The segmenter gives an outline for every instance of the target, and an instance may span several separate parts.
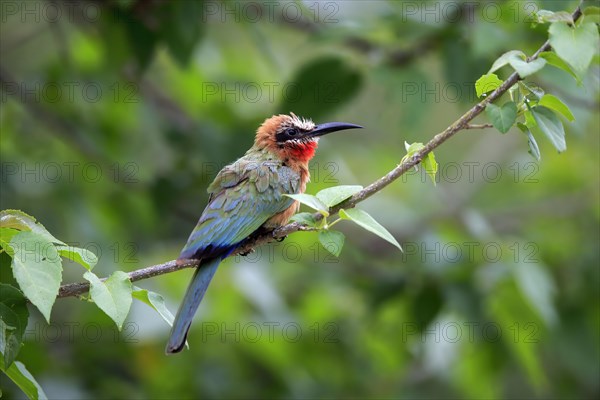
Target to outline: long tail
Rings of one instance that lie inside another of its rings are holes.
[[[190,284],[188,287],[183,300],[175,318],[166,348],[166,353],[171,354],[180,352],[184,346],[189,328],[195,313],[220,262],[222,258],[218,257],[213,259],[208,260],[197,268]]]

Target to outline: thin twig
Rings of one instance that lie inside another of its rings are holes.
[[[369,185],[345,201],[335,206],[330,209],[330,216],[336,215],[340,209],[351,208],[375,194],[396,180],[409,170],[421,162],[424,157],[458,132],[462,130],[488,127],[489,124],[469,125],[469,123],[483,111],[487,105],[497,99],[521,79],[515,71],[495,90],[483,100],[470,109],[443,131],[434,136],[424,147],[411,158],[401,163],[387,174]],[[257,246],[285,237],[290,234],[298,231],[307,230],[306,226],[297,222],[293,222],[269,232],[262,233],[248,239],[236,250],[229,256],[250,252]],[[187,268],[198,266],[199,260],[188,260],[178,265],[174,259],[162,264],[154,265],[130,272],[129,277],[131,281],[137,281]],[[89,291],[89,282],[67,284],[60,287],[58,297],[77,296]],[[540,53],[550,49],[550,45],[547,40],[529,59],[529,61],[537,59]],[[581,15],[580,4],[573,14],[573,20],[577,21]],[[317,220],[322,219],[322,214],[316,212],[313,217]]]
[[[493,126],[493,125],[489,123],[484,123],[486,124],[468,124],[463,128],[466,129],[470,129],[472,130],[477,129],[481,129],[492,128]]]

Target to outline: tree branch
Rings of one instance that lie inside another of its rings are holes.
[[[477,129],[481,129],[492,128],[493,126],[493,125],[489,123],[484,123],[486,124],[468,124],[463,128],[466,129],[474,130]]]
[[[419,164],[423,158],[461,130],[487,128],[489,124],[472,125],[468,124],[483,111],[488,104],[496,100],[521,79],[517,73],[513,72],[501,85],[484,99],[470,109],[443,131],[434,136],[424,147],[411,158],[401,163],[387,174],[358,192],[348,199],[330,209],[330,216],[336,215],[340,209],[351,208],[385,188],[409,170]],[[285,237],[290,234],[299,231],[306,230],[307,227],[297,222],[293,222],[279,228],[250,237],[235,251],[230,256],[251,251],[257,246]],[[197,267],[199,260],[186,260],[178,265],[175,259],[162,264],[158,264],[130,272],[129,277],[132,282],[149,278],[187,268]],[[67,284],[60,287],[58,297],[78,296],[89,291],[89,282]],[[528,62],[537,59],[540,53],[550,49],[550,45],[547,40],[532,56],[528,58]],[[578,20],[581,15],[581,2],[572,15],[574,21]],[[321,213],[315,213],[314,217],[318,220],[322,219]]]

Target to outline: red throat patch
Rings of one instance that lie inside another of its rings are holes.
[[[295,160],[306,163],[313,157],[318,146],[318,142],[314,141],[304,143],[295,145],[288,150],[291,157]]]

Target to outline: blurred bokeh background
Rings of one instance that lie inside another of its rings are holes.
[[[543,157],[539,163],[527,153],[527,137],[515,128],[503,135],[493,129],[464,131],[435,151],[440,166],[438,186],[432,185],[422,170],[412,172],[361,205],[402,242],[405,253],[349,223],[337,225],[348,238],[339,260],[324,252],[313,233],[296,233],[245,258],[233,256],[221,265],[189,335],[190,350],[169,358],[163,351],[169,328],[148,306],[135,301],[123,333],[95,306],[74,298],[57,300],[48,326],[34,308],[20,357],[51,398],[450,398],[600,398],[599,142],[599,71],[597,57],[580,87],[564,72],[548,67],[529,79],[570,105],[577,121],[566,124],[568,151],[559,155],[544,137],[537,138]],[[472,84],[505,50],[520,49],[531,55],[547,38],[547,25],[533,26],[527,19],[536,9],[573,10],[578,1],[413,2],[381,1],[268,2],[119,0],[79,1],[2,1],[0,34],[2,209],[18,208],[34,216],[60,239],[96,252],[101,259],[94,272],[102,277],[116,270],[128,271],[176,258],[207,201],[206,188],[220,168],[240,156],[251,146],[256,127],[271,114],[291,111],[319,122],[344,121],[365,125],[365,131],[335,134],[322,141],[312,169],[308,193],[339,184],[368,184],[396,166],[404,154],[404,142],[426,142],[478,101]],[[174,313],[192,272],[182,271],[137,283],[163,295]],[[21,398],[22,394],[2,375],[1,388],[5,398]],[[83,270],[75,266],[64,270],[65,281],[80,281]],[[2,280],[11,280],[7,257],[1,258]]]

